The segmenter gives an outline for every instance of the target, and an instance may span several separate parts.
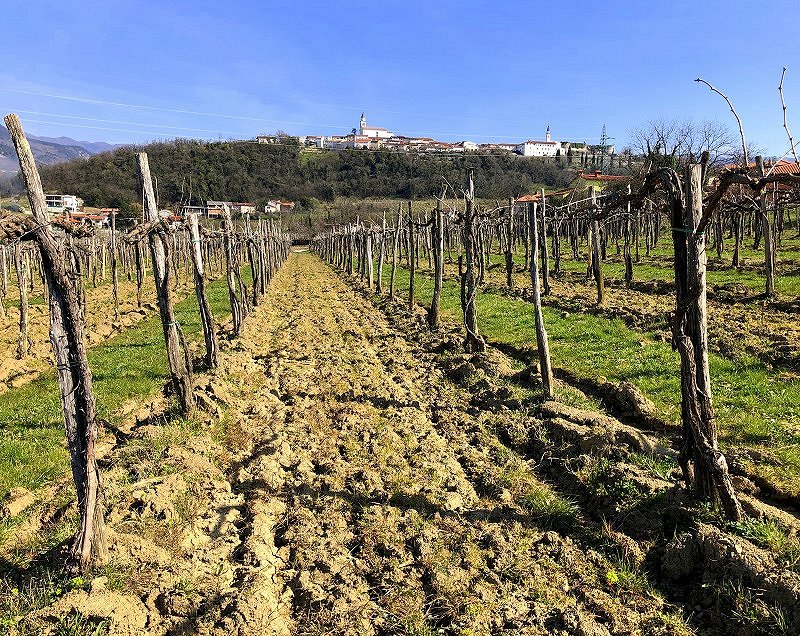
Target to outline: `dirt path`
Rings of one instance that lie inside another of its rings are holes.
[[[466,409],[470,400],[390,327],[379,310],[354,293],[313,255],[295,254],[272,282],[268,304],[252,315],[238,350],[226,356],[219,376],[244,448],[232,465],[233,489],[245,498],[243,538],[248,566],[237,574],[241,587],[231,595],[233,605],[219,625],[241,633],[409,634],[586,633],[682,633],[681,619],[654,594],[641,590],[630,595],[606,580],[615,566],[595,550],[587,550],[569,536],[548,530],[576,525],[574,508],[537,480],[528,464],[500,445]]]

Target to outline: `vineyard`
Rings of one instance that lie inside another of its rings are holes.
[[[144,217],[131,228],[100,230],[47,215],[40,177],[19,120],[11,114],[5,120],[18,155],[32,214],[0,214],[0,333],[4,354],[0,374],[0,632],[14,634],[576,634],[800,634],[800,219],[799,176],[756,159],[713,171],[705,157],[679,166],[647,164],[642,174],[606,190],[574,188],[481,205],[471,170],[458,187],[445,179],[437,198],[333,224],[312,236],[289,235],[275,220],[240,218],[170,220],[159,215],[148,153],[137,152],[129,167],[140,182]]]

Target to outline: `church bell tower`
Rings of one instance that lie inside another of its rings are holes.
[[[366,128],[367,124],[365,115],[362,111],[362,114],[360,120],[360,134],[363,134],[363,130]]]

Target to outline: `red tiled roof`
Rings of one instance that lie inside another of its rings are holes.
[[[598,170],[593,173],[586,173],[580,170],[577,177],[585,180],[602,181],[622,181],[629,180],[629,177],[622,175],[609,175],[601,174]]]
[[[537,202],[541,201],[541,192],[536,192],[538,193],[527,194],[520,197],[514,201],[522,203],[527,202]],[[560,190],[551,192],[545,192],[545,197],[558,196],[563,196],[573,191],[570,189],[564,189]]]
[[[765,169],[775,174],[800,174],[800,163],[784,160],[780,160],[773,165],[771,162],[765,162]],[[734,170],[743,168],[741,164],[728,164],[723,167],[726,170]],[[755,162],[750,162],[748,165],[748,170],[753,170],[757,167]]]

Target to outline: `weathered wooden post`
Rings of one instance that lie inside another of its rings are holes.
[[[48,290],[50,317],[50,338],[56,362],[65,428],[73,478],[76,488],[80,518],[80,526],[72,550],[72,557],[81,571],[104,559],[107,553],[104,521],[101,502],[101,481],[95,454],[95,446],[98,432],[91,374],[86,354],[85,325],[75,288],[66,272],[63,248],[51,231],[41,182],[30,147],[17,116],[11,113],[4,120],[19,158],[21,172],[36,226],[31,232],[39,247]]]
[[[110,232],[111,238],[111,259],[112,281],[112,291],[114,306],[114,312],[115,320],[119,320],[119,302],[118,283],[117,260],[116,226],[116,212],[112,210],[111,215],[111,228]]]
[[[373,252],[373,243],[372,239],[373,233],[371,228],[366,230],[365,244],[367,273],[368,283],[368,288],[371,292],[374,287],[374,275]]]
[[[775,292],[775,251],[773,231],[770,215],[767,204],[768,196],[767,188],[763,188],[760,194],[759,201],[759,207],[761,219],[761,228],[763,237],[764,245],[765,283],[765,292],[767,296],[772,296]],[[756,160],[759,177],[763,178],[766,173],[762,156],[757,156]]]
[[[476,214],[474,200],[474,183],[472,170],[468,172],[467,187],[465,194],[465,210],[463,230],[465,269],[462,279],[462,290],[464,301],[464,322],[466,331],[465,348],[467,352],[483,352],[486,348],[485,342],[478,332],[476,303],[477,285],[475,271],[474,222]]]
[[[440,197],[438,197],[433,217],[432,232],[432,244],[434,271],[433,292],[431,305],[428,317],[429,325],[431,329],[436,329],[439,324],[440,301],[443,282],[444,261],[443,203],[446,191],[443,187]]]
[[[402,225],[402,204],[398,204],[398,213],[396,225],[393,238],[392,263],[390,278],[390,299],[394,300],[395,294],[396,271],[398,266],[398,261],[400,257],[400,253]]]
[[[624,223],[624,252],[623,256],[625,265],[625,272],[624,279],[627,287],[631,286],[634,277],[633,266],[633,261],[631,251],[631,227],[633,223],[631,216],[631,204],[629,200],[626,206],[626,215]],[[631,186],[627,185],[627,194],[631,195]],[[637,217],[638,219],[638,210]]]
[[[379,295],[383,293],[383,273],[384,261],[386,257],[386,211],[384,210],[383,214],[379,254],[379,259],[377,271],[377,280],[376,291]]]
[[[600,246],[600,224],[597,218],[591,219],[591,244],[590,248],[591,254],[591,270],[595,281],[597,292],[597,304],[601,306],[605,303],[605,290],[602,269],[602,258]],[[591,191],[592,207],[593,215],[597,215],[596,200],[596,190],[592,187]]]
[[[409,308],[413,308],[415,299],[415,276],[417,259],[416,252],[416,240],[415,227],[412,214],[412,202],[408,200],[408,251],[409,273],[409,295],[408,304]]]
[[[553,379],[549,348],[549,342],[543,319],[541,296],[539,285],[538,256],[539,243],[536,202],[528,202],[528,216],[530,229],[531,243],[530,275],[535,317],[535,328],[537,340],[537,350],[539,361],[539,368],[545,400],[553,398]],[[541,220],[544,224],[544,214]]]
[[[193,266],[195,290],[200,313],[204,337],[206,352],[205,360],[206,366],[210,369],[216,368],[218,364],[218,350],[213,318],[207,294],[198,218],[197,214],[188,214],[191,246],[190,250]]]
[[[28,299],[27,265],[23,256],[21,244],[19,242],[14,245],[14,261],[17,278],[19,297],[19,329],[16,353],[16,358],[21,360],[27,357],[30,347],[28,323],[29,304]]]
[[[187,361],[188,357],[182,349],[182,340],[178,324],[175,318],[170,286],[170,262],[167,252],[168,247],[162,232],[156,225],[159,221],[159,214],[155,199],[147,154],[141,151],[137,156],[137,164],[144,197],[144,209],[149,223],[155,224],[148,233],[149,242],[152,259],[152,265],[169,366],[172,382],[182,413],[188,416],[193,408],[191,368]]]
[[[229,301],[231,308],[232,323],[233,331],[236,335],[240,334],[243,327],[244,315],[245,310],[243,304],[245,299],[239,297],[239,287],[237,283],[234,270],[236,265],[233,242],[232,223],[230,217],[230,213],[226,204],[224,207],[224,227],[223,231],[224,241],[224,247],[226,263],[226,276],[229,295]]]
[[[551,291],[549,277],[549,258],[547,238],[547,225],[546,204],[545,191],[543,187],[540,192],[541,196],[541,222],[542,231],[541,235],[542,257],[542,269],[543,291],[545,295],[549,295]]]
[[[505,265],[506,267],[506,284],[509,289],[513,288],[514,284],[513,275],[513,269],[514,265],[513,260],[514,232],[514,210],[515,202],[512,196],[508,201],[508,217],[506,225]]]

